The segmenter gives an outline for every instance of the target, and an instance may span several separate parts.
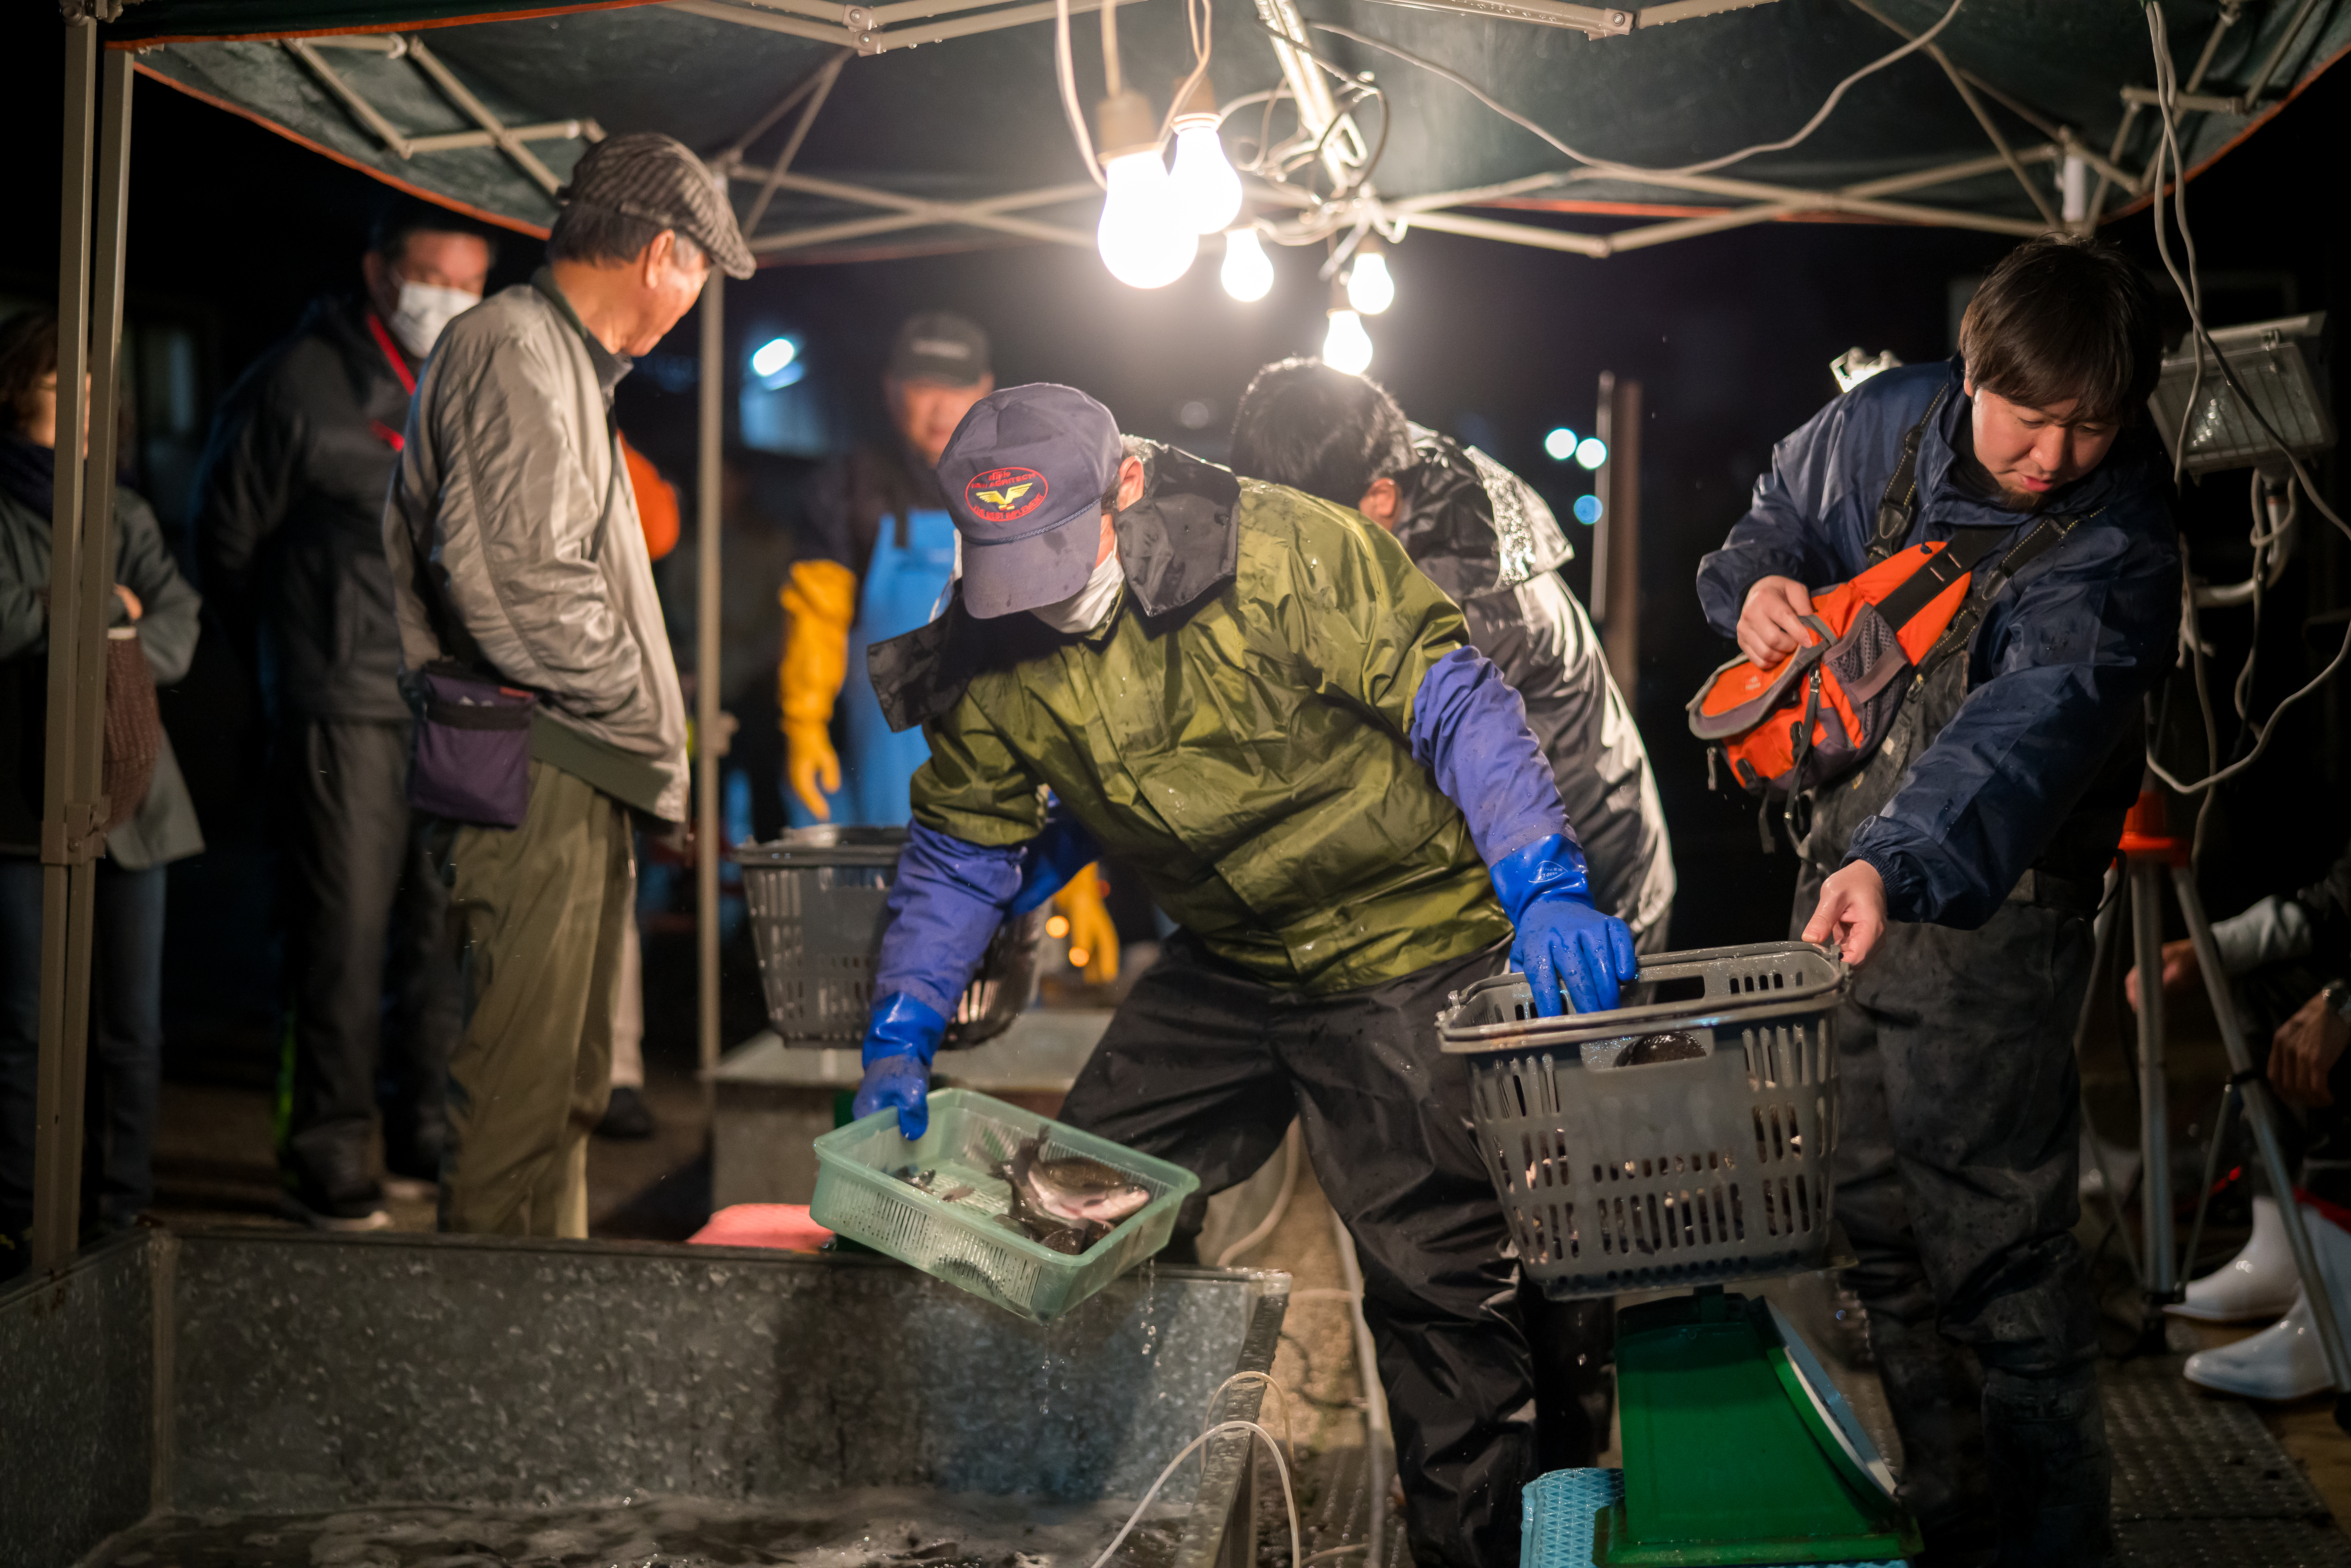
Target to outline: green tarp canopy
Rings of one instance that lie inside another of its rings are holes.
[[[2035,232],[2065,215],[2070,153],[2074,214],[2099,221],[2139,206],[2159,116],[2126,97],[2157,83],[2146,12],[2127,0],[1966,0],[1932,43],[1856,83],[1806,141],[1708,174],[1633,174],[1585,167],[1474,95],[1471,87],[1591,158],[1672,170],[1797,131],[1844,78],[1940,20],[1942,0],[1697,0],[1623,12],[1527,0],[1127,0],[1116,16],[1125,72],[1163,110],[1193,59],[1186,5],[1212,6],[1211,85],[1223,104],[1281,88],[1285,74],[1270,27],[1302,27],[1313,51],[1347,73],[1369,72],[1381,96],[1356,103],[1353,128],[1383,152],[1351,203],[1312,204],[1361,172],[1307,161],[1259,208],[1304,231],[1410,224],[1594,252],[1769,219],[1829,215]],[[136,48],[139,69],[392,183],[519,229],[543,230],[554,213],[553,188],[596,134],[658,129],[721,162],[762,260],[831,259],[1040,239],[1087,245],[1098,203],[1067,122],[1054,69],[1053,5],[911,0],[850,8],[823,0],[700,0],[574,6],[462,0],[132,0],[103,29],[110,47]],[[2351,0],[2253,0],[2230,21],[2204,0],[2167,1],[2162,9],[2181,89],[2179,136],[2190,170],[2210,164],[2351,47]],[[1296,138],[1303,114],[1293,98],[1235,109],[1224,131],[1237,157]],[[1103,90],[1096,0],[1073,0],[1077,96],[1089,110]],[[1426,65],[1324,29],[1327,24],[1396,47]],[[1590,37],[1559,18],[1625,29]]]

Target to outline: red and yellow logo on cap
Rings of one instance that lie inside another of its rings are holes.
[[[988,522],[1010,522],[1020,518],[1035,511],[1047,498],[1049,487],[1045,476],[1030,467],[1001,467],[982,472],[967,482],[963,490],[966,506],[976,518]]]

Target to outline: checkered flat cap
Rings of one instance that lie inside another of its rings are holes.
[[[652,131],[608,136],[589,149],[573,169],[569,183],[556,191],[557,201],[604,208],[674,230],[699,245],[712,264],[731,277],[750,277],[755,267],[726,195],[724,184],[690,150],[672,138]]]

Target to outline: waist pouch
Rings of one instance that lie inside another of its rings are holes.
[[[1815,640],[1765,669],[1741,656],[1719,667],[1687,705],[1690,731],[1708,746],[1709,772],[1723,762],[1745,789],[1768,800],[1787,798],[1840,777],[1864,762],[1884,739],[1916,680],[1919,664],[1953,626],[1968,601],[1970,574],[2012,528],[1962,528],[1952,541],[1922,544],[1899,550],[1855,578],[1816,593],[1805,622]],[[2063,538],[2071,523],[2036,528],[2000,563],[1999,575],[2006,578]]]
[[[454,663],[437,662],[426,667],[413,686],[415,712],[408,798],[413,810],[469,824],[511,830],[524,821],[528,796],[529,731],[538,698]]]

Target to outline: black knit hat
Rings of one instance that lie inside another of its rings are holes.
[[[616,212],[673,230],[695,242],[724,274],[738,279],[750,277],[756,267],[727,201],[723,183],[686,147],[668,136],[650,131],[608,136],[589,149],[573,169],[569,182],[556,192],[557,201]]]

